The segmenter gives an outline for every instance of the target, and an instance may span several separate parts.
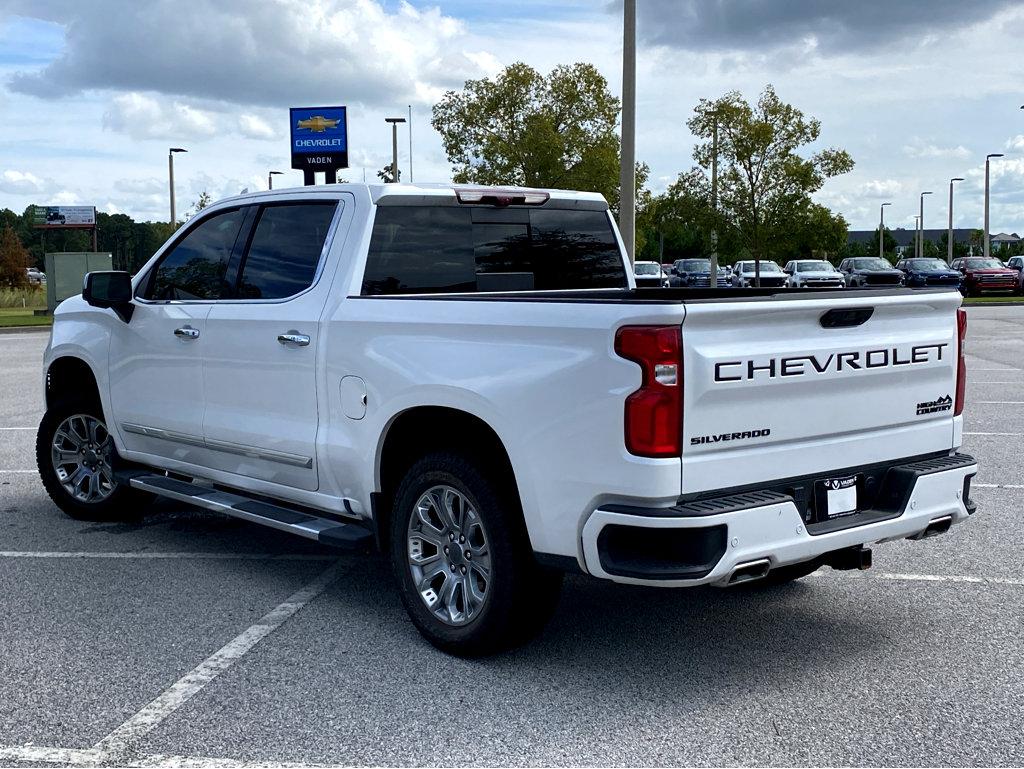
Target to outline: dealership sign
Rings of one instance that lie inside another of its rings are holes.
[[[348,167],[347,115],[346,106],[332,107],[291,108],[290,113],[291,122],[290,133],[292,168],[307,171],[325,171]]]
[[[89,206],[43,206],[35,205],[33,209],[33,227],[94,227],[96,223],[96,216],[95,207]]]

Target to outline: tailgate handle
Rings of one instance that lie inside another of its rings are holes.
[[[874,307],[859,307],[857,308],[838,308],[830,310],[821,315],[820,322],[821,326],[825,328],[842,328],[859,326],[866,322],[872,315],[874,311]]]

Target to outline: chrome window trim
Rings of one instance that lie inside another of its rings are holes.
[[[268,299],[208,299],[186,300],[150,300],[135,296],[132,301],[147,305],[261,304],[278,304],[294,300],[313,290],[321,280],[334,239],[344,213],[345,205],[344,198],[333,199],[317,198],[300,198],[296,200],[277,200],[244,204],[240,207],[248,205],[270,207],[276,204],[297,205],[304,203],[318,203],[333,202],[336,207],[333,218],[324,242],[312,283],[301,291],[287,297]],[[150,270],[140,278],[140,282],[145,282],[148,278]],[[171,246],[171,251],[178,244],[177,240]],[[159,265],[158,261],[151,269],[156,269]],[[218,211],[213,211],[209,216],[213,216]],[[259,223],[254,223],[254,227]]]
[[[188,445],[208,448],[212,450],[255,458],[307,469],[313,469],[313,458],[279,451],[259,448],[225,441],[209,439],[199,436],[126,422],[121,422],[121,428],[126,432]]]

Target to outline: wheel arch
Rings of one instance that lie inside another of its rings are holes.
[[[377,491],[372,495],[373,525],[379,547],[386,552],[395,493],[406,472],[420,458],[429,452],[451,450],[468,456],[475,461],[482,461],[514,503],[517,514],[525,529],[520,490],[507,448],[495,429],[482,418],[464,410],[445,406],[415,406],[404,410],[395,415],[383,433],[377,454]],[[424,447],[420,439],[424,435],[431,435],[429,446]]]
[[[71,355],[61,355],[53,360],[47,368],[45,378],[45,401],[48,409],[57,403],[74,398],[82,398],[103,408],[97,378],[91,366],[82,358]]]

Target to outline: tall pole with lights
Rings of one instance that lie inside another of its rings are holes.
[[[880,205],[879,243],[879,257],[884,259],[884,234],[885,230],[884,221],[884,208],[893,204],[890,202],[885,202]]]
[[[619,227],[625,249],[631,262],[635,259],[635,135],[636,69],[636,0],[624,0],[623,33],[623,66],[620,177]]]
[[[394,117],[390,118],[385,118],[386,122],[391,124],[392,128],[392,138],[393,156],[391,172],[392,182],[396,184],[399,180],[398,159],[398,150],[397,127],[399,123],[406,123],[406,118],[402,117]]]
[[[947,244],[947,263],[951,263],[953,259],[953,231],[954,227],[953,208],[953,186],[955,182],[964,181],[962,177],[955,177],[950,179],[949,188],[948,219]]]
[[[925,195],[934,194],[930,191],[925,191],[920,194],[919,229],[920,233],[917,257],[923,257],[924,243],[924,232],[923,199]]]
[[[991,153],[986,156],[985,167],[984,208],[983,255],[986,259],[990,257],[990,215],[989,211],[990,189],[990,159],[1003,157],[1003,153]]]
[[[283,172],[272,170],[268,172],[268,190],[273,190],[273,183],[272,179],[274,175],[282,175]]]
[[[170,217],[171,231],[176,230],[176,207],[175,194],[174,171],[174,162],[173,157],[175,153],[183,153],[188,151],[183,148],[171,147],[168,152],[169,176]]]

